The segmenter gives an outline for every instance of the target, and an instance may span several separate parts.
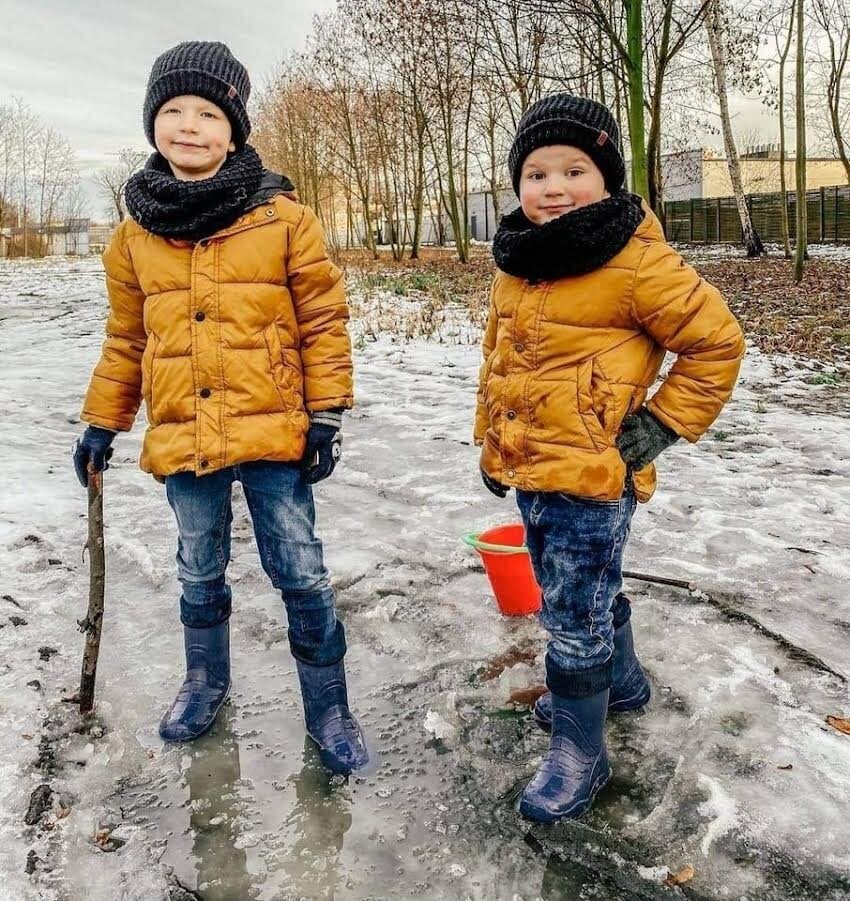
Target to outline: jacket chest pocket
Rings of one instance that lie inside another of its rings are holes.
[[[615,399],[610,386],[594,360],[589,360],[579,364],[577,371],[576,386],[578,411],[590,439],[598,452],[611,447],[616,429],[614,424],[615,412]]]
[[[153,424],[153,388],[155,359],[160,341],[154,333],[149,333],[142,359],[141,369],[142,375],[141,393],[146,406],[149,423]]]
[[[263,333],[268,353],[272,379],[283,404],[287,409],[303,407],[303,394],[300,355],[296,349],[283,347],[277,326],[273,324],[265,329]]]

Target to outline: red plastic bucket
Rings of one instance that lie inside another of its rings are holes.
[[[464,536],[465,543],[478,550],[501,613],[508,616],[522,616],[538,612],[541,607],[541,592],[534,575],[528,551],[524,544],[525,536],[523,524],[519,523],[495,527],[479,534],[471,534]]]

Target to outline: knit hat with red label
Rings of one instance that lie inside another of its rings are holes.
[[[508,158],[508,165],[514,189],[518,197],[522,165],[528,155],[539,147],[559,144],[575,146],[587,153],[603,174],[607,191],[613,195],[623,187],[625,179],[625,165],[620,149],[620,137],[618,125],[609,109],[597,101],[564,93],[559,93],[541,99],[530,106],[522,116]]]
[[[161,54],[154,62],[149,79],[143,109],[143,119],[145,134],[154,147],[154,120],[158,111],[166,101],[181,95],[196,95],[212,101],[226,113],[232,128],[232,138],[238,150],[244,146],[251,129],[247,108],[251,87],[247,70],[232,54],[228,47],[220,42],[191,41],[181,43]]]

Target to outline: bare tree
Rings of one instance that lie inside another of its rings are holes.
[[[10,105],[0,105],[0,228],[11,223],[11,214],[15,208],[13,202],[13,194],[15,182],[15,156],[17,147],[14,120],[14,108]]]
[[[40,132],[34,156],[35,187],[38,193],[38,222],[42,235],[45,228],[52,224],[57,213],[62,199],[76,175],[73,151],[67,140],[53,128],[48,128]]]
[[[820,25],[826,44],[827,53],[825,63],[826,97],[831,135],[839,157],[844,167],[848,184],[850,184],[850,165],[844,133],[846,120],[842,94],[850,51],[850,7],[845,0],[814,0],[813,10],[815,21]]]
[[[427,123],[428,140],[437,165],[436,172],[441,204],[451,224],[458,257],[462,263],[469,261],[470,241],[468,221],[469,168],[473,102],[476,82],[476,61],[474,51],[478,36],[478,19],[471,22],[464,20],[459,0],[426,0],[426,45],[429,51],[430,65],[427,83],[427,94],[437,117]]]
[[[117,158],[115,163],[99,170],[96,175],[96,181],[107,206],[108,215],[112,221],[121,222],[126,217],[127,213],[124,197],[124,190],[129,179],[143,164],[147,157],[147,153],[128,147],[123,147],[115,154]]]
[[[75,176],[68,184],[62,198],[59,212],[64,221],[70,225],[75,220],[79,221],[87,218],[88,210],[88,203],[80,179]],[[74,242],[73,246],[68,248],[69,252],[76,254],[80,252],[79,242],[80,232],[76,231],[69,232]]]
[[[18,197],[23,237],[22,248],[24,256],[28,256],[30,251],[31,212],[30,208],[31,186],[37,146],[42,127],[35,115],[21,98],[15,98],[13,110],[13,125],[17,167]]]
[[[786,174],[786,160],[787,156],[785,120],[785,68],[793,37],[794,30],[797,0],[791,0],[790,8],[787,13],[788,17],[787,33],[784,45],[779,51],[778,88],[779,145],[780,188],[782,195],[782,221],[784,248],[785,259],[791,259],[790,234],[790,226],[788,214],[787,196],[788,190]]]
[[[805,36],[804,27],[805,21],[803,0],[797,0],[796,17],[797,42],[796,79],[796,142],[797,148],[796,171],[796,242],[794,262],[794,280],[798,283],[802,282],[807,251],[806,163],[807,159],[806,140],[805,69]]]
[[[728,23],[720,0],[710,0],[706,20],[706,28],[713,65],[716,91],[720,107],[720,114],[728,169],[739,216],[748,257],[764,256],[764,247],[751,219],[742,182],[740,162],[733,132],[729,107],[726,70],[727,62],[727,45]]]

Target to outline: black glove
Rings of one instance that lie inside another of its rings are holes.
[[[88,426],[80,439],[78,439],[73,448],[73,464],[78,479],[83,487],[88,487],[88,463],[92,464],[96,472],[101,472],[109,468],[108,462],[113,452],[111,445],[114,439],[116,432],[95,426]]]
[[[341,455],[342,435],[341,436],[342,414],[341,408],[313,414],[307,436],[305,451],[301,461],[302,470],[308,484],[315,484],[331,475]]]
[[[484,484],[489,491],[500,498],[505,498],[509,488],[494,480],[482,469],[480,470],[481,477]]]
[[[642,407],[624,419],[616,443],[622,458],[631,469],[638,470],[646,466],[665,450],[679,440],[679,435],[659,421],[646,407]]]

